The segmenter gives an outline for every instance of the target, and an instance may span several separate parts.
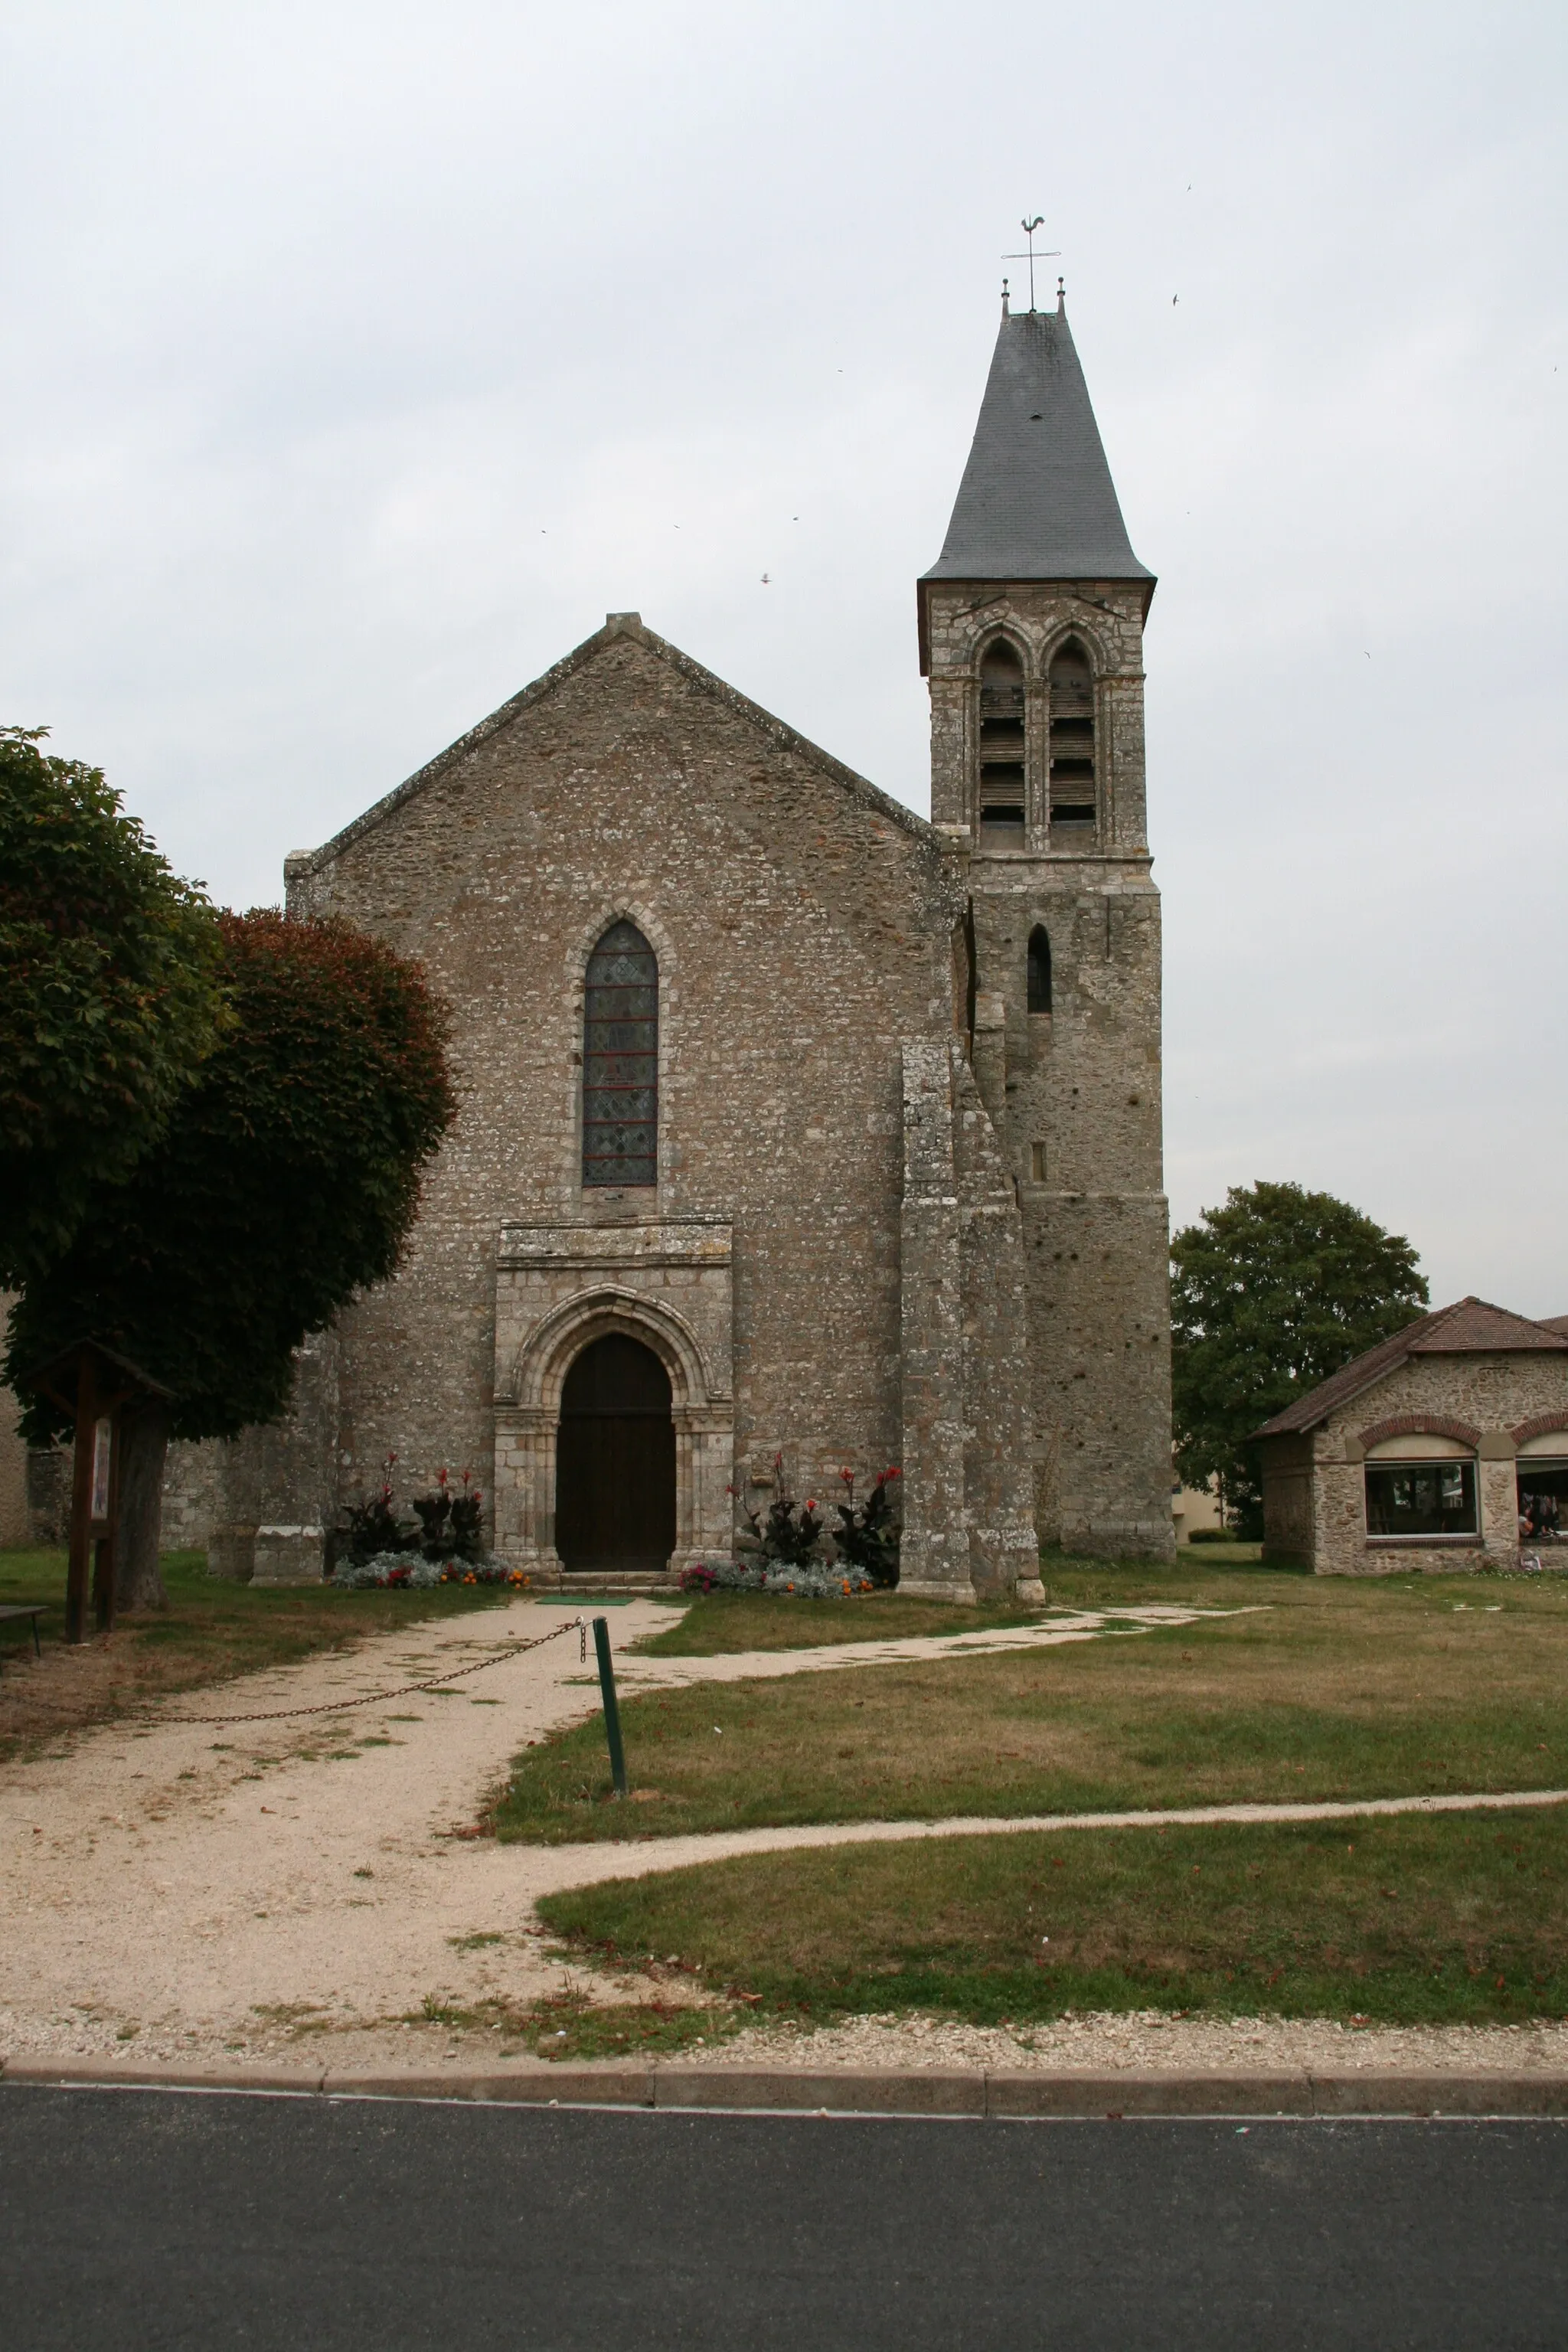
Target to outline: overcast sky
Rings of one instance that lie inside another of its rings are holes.
[[[1166,1168],[1177,1223],[1259,1176],[1332,1190],[1415,1240],[1439,1303],[1471,1289],[1531,1313],[1568,1312],[1568,905],[1564,200],[1568,14],[1559,5],[939,7],[931,2],[279,0],[105,5],[0,4],[0,713],[103,765],[175,865],[236,905],[276,900],[284,853],[321,840],[624,607],[901,799],[926,809],[926,700],[917,665],[913,580],[936,556],[972,432],[1022,215],[1043,214],[1135,549],[1160,577],[1148,637],[1151,834],[1166,908]]]

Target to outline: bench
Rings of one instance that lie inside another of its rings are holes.
[[[42,1657],[37,1621],[45,1612],[43,1604],[0,1604],[0,1621],[22,1618],[30,1619],[36,1655]]]

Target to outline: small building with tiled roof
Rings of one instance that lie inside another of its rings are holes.
[[[1513,1567],[1521,1551],[1554,1544],[1568,1534],[1568,1317],[1532,1321],[1476,1297],[1416,1319],[1289,1404],[1255,1434],[1261,1466],[1267,1561],[1304,1565],[1320,1573],[1365,1573]]]

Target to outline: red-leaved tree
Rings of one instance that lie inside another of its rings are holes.
[[[157,1563],[161,1482],[168,1439],[219,1437],[277,1417],[289,1399],[293,1350],[358,1292],[393,1274],[416,1212],[422,1172],[455,1114],[445,1054],[447,1016],[417,965],[342,920],[300,921],[263,910],[220,916],[222,976],[233,1023],[172,1111],[163,1139],[125,1181],[96,1191],[72,1245],[26,1286],[12,1315],[5,1374],[12,1381],[86,1332],[123,1352],[172,1392],[171,1405],[144,1407],[128,1421],[121,1472],[116,1597],[124,1608],[160,1603],[163,1596]],[[63,1419],[44,1399],[26,1406],[26,1433],[37,1443],[63,1434]]]

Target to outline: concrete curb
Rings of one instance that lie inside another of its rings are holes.
[[[1242,2117],[1568,2117],[1568,2074],[1247,2071],[823,2070],[686,2066],[605,2067],[544,2064],[481,2074],[385,2070],[363,2074],[327,2070],[154,2066],[128,2060],[0,2060],[0,2084],[572,2106],[595,2105],[663,2110],[1022,2118]]]

